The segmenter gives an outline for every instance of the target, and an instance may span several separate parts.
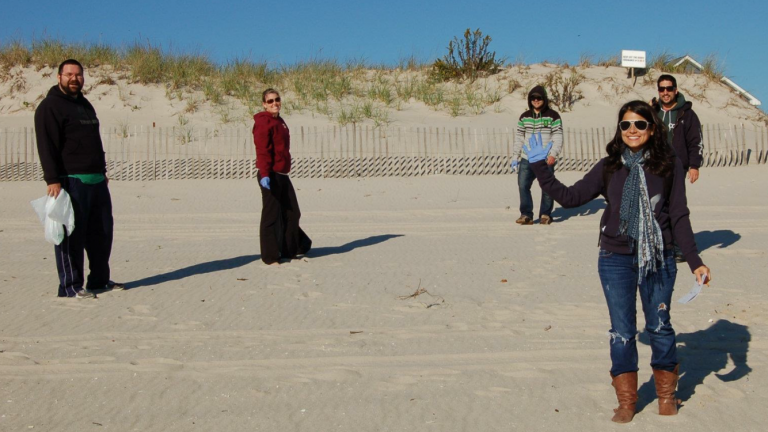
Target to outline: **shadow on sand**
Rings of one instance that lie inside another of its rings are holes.
[[[260,255],[247,255],[197,264],[169,272],[130,282],[125,283],[125,290],[156,285],[163,283],[182,279],[193,276],[220,271],[233,269],[243,266],[260,259]]]
[[[582,206],[573,208],[567,208],[557,207],[551,214],[554,222],[563,222],[575,216],[586,216],[598,213],[606,208],[606,204],[604,199],[600,198],[599,199],[595,199]]]
[[[346,253],[358,248],[375,245],[393,238],[401,237],[404,235],[396,234],[387,234],[383,235],[372,236],[364,239],[355,240],[340,246],[314,248],[307,253],[307,257],[314,258],[338,254]]]
[[[707,329],[691,333],[676,334],[678,359],[680,366],[680,376],[676,397],[684,403],[692,398],[697,386],[701,385],[708,375],[713,374],[723,382],[730,382],[738,380],[749,374],[752,370],[747,363],[747,355],[751,338],[748,327],[721,319]],[[642,384],[638,392],[639,398],[637,406],[638,413],[656,399],[655,384],[652,377],[648,381]],[[650,344],[648,333],[644,332],[639,335],[638,339],[641,343]],[[734,366],[732,370],[724,374],[717,373],[727,366],[729,357]]]
[[[699,252],[701,252],[711,247],[726,248],[732,245],[741,239],[741,235],[730,230],[717,230],[713,231],[702,231],[695,234],[695,239]]]
[[[169,272],[125,283],[125,290],[156,285],[171,281],[175,281],[189,277],[203,274],[233,269],[244,266],[260,259],[261,255],[248,255],[196,264]],[[308,257],[319,257],[349,252],[357,248],[374,245],[383,242],[392,238],[400,237],[403,235],[396,235],[389,234],[373,236],[364,239],[356,240],[340,246],[330,247],[321,247],[310,250],[307,254]]]

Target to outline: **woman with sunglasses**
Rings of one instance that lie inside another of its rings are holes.
[[[547,168],[545,157],[551,144],[543,145],[539,136],[532,136],[526,149],[531,166],[542,189],[565,208],[581,206],[602,194],[607,204],[600,223],[598,271],[607,303],[611,322],[610,338],[611,376],[619,403],[612,420],[621,423],[630,422],[634,416],[637,399],[638,368],[636,295],[639,290],[645,321],[645,331],[649,334],[652,353],[651,361],[661,415],[677,415],[678,402],[675,396],[679,367],[676,353],[675,334],[670,321],[671,299],[677,271],[673,250],[673,237],[681,247],[688,264],[699,283],[711,282],[711,273],[699,257],[689,217],[684,183],[685,175],[680,160],[674,156],[667,142],[664,127],[651,106],[642,100],[625,103],[619,111],[616,135],[607,145],[607,157],[603,159],[579,181],[569,187],[561,184]]]
[[[278,265],[281,258],[289,259],[305,254],[310,250],[312,242],[299,226],[300,211],[294,188],[288,175],[291,167],[290,142],[290,134],[286,123],[280,115],[281,103],[280,94],[271,87],[262,93],[263,111],[254,115],[253,133],[257,156],[256,164],[262,199],[262,209],[260,225],[260,240],[261,258],[264,263],[271,265]]]

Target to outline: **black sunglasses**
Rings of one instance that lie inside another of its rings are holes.
[[[267,104],[271,104],[270,105],[276,102],[281,102],[281,98],[279,97],[277,97],[273,99],[268,99],[264,102]]]
[[[622,131],[626,131],[630,129],[631,125],[634,124],[635,128],[639,131],[644,131],[649,128],[650,123],[644,120],[625,120],[619,122],[619,126]]]
[[[543,98],[539,96],[532,96],[531,99],[531,101],[543,101]]]
[[[672,93],[676,88],[676,86],[658,86],[658,92],[661,93],[665,91]]]

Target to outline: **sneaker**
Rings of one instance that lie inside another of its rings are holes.
[[[125,284],[123,283],[115,282],[110,280],[107,284],[106,283],[105,289],[110,290],[125,290]]]
[[[94,293],[84,289],[77,292],[75,297],[79,299],[96,299],[97,297],[95,293]]]
[[[533,223],[532,217],[531,219],[530,217],[523,215],[522,215],[515,221],[517,224],[524,225],[532,225]]]
[[[543,225],[549,225],[552,223],[552,219],[551,217],[546,215],[542,215],[540,218],[540,224]]]

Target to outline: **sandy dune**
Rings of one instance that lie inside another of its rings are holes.
[[[255,181],[172,181],[111,183],[117,227],[112,260],[114,279],[127,282],[130,290],[100,293],[98,300],[57,299],[54,255],[28,202],[44,193],[43,183],[0,182],[0,281],[0,430],[78,431],[377,431],[614,430],[610,419],[615,402],[608,374],[608,316],[596,271],[597,230],[602,201],[572,210],[557,209],[553,226],[515,226],[518,202],[514,176],[438,176],[417,178],[295,180],[303,213],[302,225],[315,242],[309,257],[272,268],[259,261],[257,230],[260,203]],[[712,270],[716,281],[689,305],[674,304],[673,323],[678,332],[682,370],[679,395],[684,401],[679,417],[657,416],[646,339],[641,335],[641,412],[628,427],[634,430],[763,430],[767,398],[768,302],[764,293],[768,231],[765,166],[703,170],[701,181],[688,189],[693,224],[704,261]],[[675,299],[687,292],[693,280],[685,264],[681,264]],[[560,177],[571,183],[581,175],[570,171]],[[427,292],[408,299],[421,287]]]

